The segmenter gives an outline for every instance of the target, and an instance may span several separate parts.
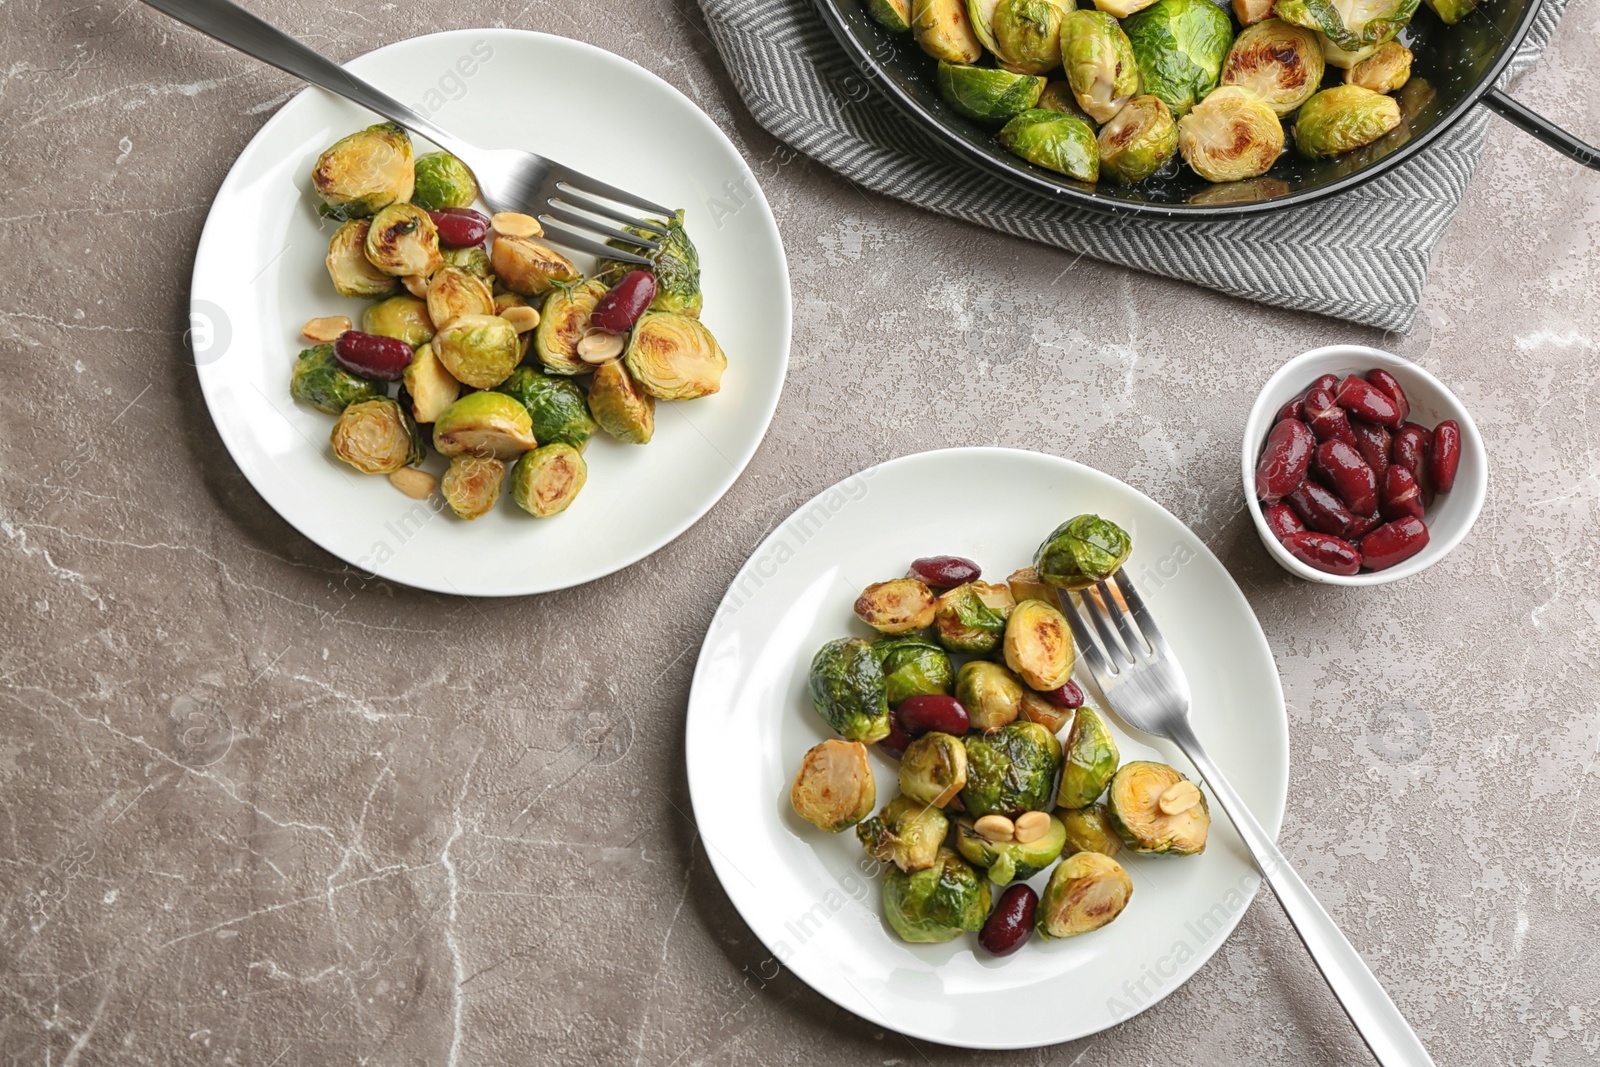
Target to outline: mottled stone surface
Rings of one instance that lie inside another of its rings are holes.
[[[1193,525],[1240,579],[1272,640],[1289,700],[1294,767],[1283,843],[1445,1065],[1592,1064],[1600,1054],[1595,922],[1600,893],[1596,443],[1600,180],[1501,124],[1436,264],[1417,331],[1401,338],[1238,302],[930,217],[865,194],[780,148],[742,112],[691,5],[632,0],[600,9],[517,3],[332,5],[276,0],[253,5],[338,58],[425,30],[493,23],[581,37],[637,60],[687,92],[740,144],[764,178],[791,256],[797,325],[788,385],[767,441],[741,481],[699,526],[650,560],[589,587],[533,600],[466,602],[365,581],[299,536],[260,501],[220,447],[181,344],[191,257],[211,198],[234,155],[296,85],[131,3],[67,5],[5,0],[0,48],[0,234],[8,264],[0,290],[0,346],[10,385],[0,398],[0,1060],[18,1064],[1048,1063],[1057,1064],[1359,1064],[1365,1055],[1274,905],[1262,899],[1196,980],[1142,1017],[1087,1042],[988,1057],[912,1043],[859,1022],[771,966],[716,884],[687,813],[681,725],[696,648],[725,585],[761,536],[809,494],[875,460],[956,443],[1005,443],[1083,459],[1141,487]],[[1387,345],[1443,375],[1473,408],[1493,456],[1490,500],[1470,540],[1426,576],[1366,593],[1297,584],[1267,560],[1238,499],[1236,440],[1257,385],[1288,355],[1337,339]],[[1518,95],[1600,141],[1600,7],[1578,3]]]

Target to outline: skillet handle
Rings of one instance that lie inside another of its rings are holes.
[[[1600,170],[1600,149],[1585,143],[1552,123],[1500,90],[1491,88],[1481,99],[1484,104],[1503,118],[1540,141],[1577,162],[1595,170]]]

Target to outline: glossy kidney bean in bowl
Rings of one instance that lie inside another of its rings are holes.
[[[1341,585],[1378,585],[1415,574],[1441,559],[1465,538],[1483,505],[1488,469],[1480,435],[1465,405],[1433,375],[1399,356],[1363,346],[1341,345],[1312,350],[1288,362],[1267,382],[1249,415],[1242,448],[1243,484],[1253,522],[1270,555],[1289,572],[1308,580]]]

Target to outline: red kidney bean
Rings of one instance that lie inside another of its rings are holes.
[[[1316,378],[1309,389],[1326,389],[1332,392],[1338,384],[1339,380],[1338,376],[1333,374],[1325,374]]]
[[[1303,420],[1305,395],[1302,394],[1285,403],[1275,415],[1274,423],[1289,420]]]
[[[1459,464],[1461,449],[1461,431],[1456,420],[1445,420],[1435,427],[1428,457],[1428,474],[1434,490],[1441,493],[1450,491],[1454,484]]]
[[[1072,710],[1081,707],[1085,701],[1085,696],[1080,686],[1074,681],[1069,679],[1066,683],[1057,689],[1043,692],[1039,694],[1044,699],[1054,705]]]
[[[1433,435],[1431,431],[1413,422],[1407,422],[1395,433],[1390,462],[1407,468],[1413,476],[1419,487],[1424,508],[1432,505],[1433,494],[1428,475],[1428,459]]]
[[[397,339],[350,330],[340,335],[334,343],[334,354],[336,361],[355,374],[382,381],[399,381],[414,354],[411,346]]]
[[[1353,522],[1347,539],[1354,543],[1383,523],[1384,519],[1380,511],[1375,511],[1364,517],[1357,516]]]
[[[953,697],[941,694],[917,694],[907,698],[898,705],[897,716],[904,729],[913,737],[932,731],[938,731],[958,737],[966,733],[969,727],[969,715],[964,706]]]
[[[1335,403],[1358,417],[1380,425],[1392,427],[1400,425],[1403,420],[1396,404],[1389,396],[1365,380],[1351,374],[1340,382],[1334,394]]]
[[[1364,421],[1352,419],[1350,423],[1357,448],[1381,485],[1388,465],[1391,445],[1391,435],[1388,429]]]
[[[878,747],[896,759],[900,759],[913,740],[912,736],[904,729],[895,713],[891,711],[890,722],[890,733],[878,742]]]
[[[1401,385],[1389,371],[1380,368],[1370,371],[1365,377],[1369,383],[1389,397],[1399,412],[1399,422],[1403,423],[1409,416],[1410,408],[1409,401]]]
[[[1309,530],[1290,535],[1283,540],[1284,547],[1296,558],[1310,566],[1328,573],[1347,576],[1356,574],[1360,569],[1362,558],[1356,546],[1341,538]]]
[[[1308,480],[1285,498],[1310,530],[1342,538],[1346,536],[1355,522],[1355,518],[1340,500],[1331,491],[1314,482]]]
[[[1304,481],[1315,444],[1315,439],[1310,429],[1299,420],[1285,420],[1274,425],[1268,436],[1256,470],[1256,491],[1263,500],[1273,502],[1293,491]]]
[[[1356,443],[1346,412],[1335,404],[1332,392],[1324,388],[1317,388],[1308,393],[1305,402],[1305,420],[1318,441],[1341,440],[1354,447]]]
[[[1390,467],[1386,473],[1383,487],[1381,511],[1384,520],[1394,520],[1408,516],[1422,518],[1424,511],[1420,488],[1410,470],[1402,465],[1397,464]]]
[[[482,244],[490,230],[491,222],[488,217],[470,208],[444,208],[427,212],[437,228],[440,244],[451,247],[464,248]]]
[[[1037,894],[1029,885],[1019,882],[1008,887],[1000,896],[998,903],[979,932],[978,941],[985,950],[996,957],[1008,955],[1019,949],[1032,934],[1037,903]]]
[[[1280,541],[1291,534],[1300,532],[1306,529],[1302,521],[1290,505],[1279,502],[1263,508],[1263,517],[1269,529]]]
[[[1376,513],[1378,505],[1377,482],[1373,471],[1356,448],[1336,439],[1320,443],[1315,450],[1313,461],[1318,471],[1354,516],[1363,516]]]
[[[933,588],[950,588],[978,580],[982,572],[976,563],[968,559],[952,556],[935,556],[916,559],[910,566],[907,576],[921,581]]]
[[[1384,524],[1361,539],[1360,546],[1362,561],[1369,568],[1375,570],[1387,569],[1413,556],[1427,545],[1429,540],[1428,528],[1419,517],[1407,516]]]
[[[600,298],[590,315],[590,324],[599,329],[615,333],[628,332],[656,297],[657,285],[654,274],[645,270],[630,270]]]

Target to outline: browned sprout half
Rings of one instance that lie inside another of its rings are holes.
[[[992,730],[1015,721],[1022,712],[1024,688],[1014,675],[1000,664],[985,660],[974,660],[963,665],[957,672],[954,696],[968,711],[971,728],[975,730]]]
[[[887,634],[901,634],[924,629],[932,624],[935,612],[936,598],[925,584],[915,579],[903,578],[869,585],[855,602],[854,609],[858,618],[872,628]]]
[[[418,423],[431,424],[460,396],[460,385],[441,364],[430,345],[425,343],[416,349],[412,359],[403,373],[403,384],[412,401],[412,414]]]
[[[428,314],[425,301],[404,292],[375,302],[364,309],[361,319],[361,332],[398,339],[414,347],[429,341],[434,335],[434,326]]]
[[[1070,680],[1075,662],[1073,639],[1066,619],[1057,608],[1042,600],[1034,599],[1017,604],[1007,623],[1003,644],[1004,657],[1008,667],[1033,689],[1043,691],[1055,690]]]
[[[997,648],[1015,602],[1007,585],[976,581],[952,588],[941,594],[937,601],[934,621],[936,638],[947,651],[974,654],[985,654]]]
[[[1075,711],[1052,703],[1033,690],[1024,688],[1020,708],[1023,717],[1048,729],[1053,733],[1057,733],[1073,719]]]
[[[1014,601],[1019,604],[1028,599],[1041,600],[1054,605],[1057,601],[1056,590],[1041,579],[1035,569],[1030,566],[1015,571],[1007,578],[1006,582]]]
[[[1314,31],[1276,19],[1269,19],[1248,27],[1239,34],[1230,48],[1221,74],[1221,84],[1241,86],[1254,92],[1280,117],[1293,112],[1316,92],[1324,75],[1325,63],[1320,44]]]
[[[550,517],[567,509],[586,483],[587,467],[581,452],[569,444],[554,443],[543,445],[520,456],[512,472],[512,498],[517,505],[536,518]]]
[[[1083,852],[1094,852],[1112,856],[1122,849],[1122,844],[1105,805],[1098,802],[1079,809],[1058,809],[1055,813],[1065,827],[1067,841],[1066,848],[1070,853]]]
[[[1414,57],[1412,51],[1397,41],[1391,40],[1379,46],[1376,52],[1346,71],[1345,79],[1346,83],[1363,87],[1379,93],[1389,93],[1399,90],[1409,81]]]
[[[1284,134],[1278,115],[1251,90],[1238,86],[1224,86],[1213,91],[1179,121],[1179,151],[1191,168],[1209,182],[1226,182],[1255,177],[1266,172],[1283,152]]]
[[[1270,18],[1275,0],[1232,0],[1232,10],[1240,24],[1247,27]]]
[[[1393,98],[1357,85],[1338,85],[1317,93],[1300,109],[1295,125],[1296,149],[1307,158],[1334,156],[1370,144],[1398,126],[1401,120],[1399,103]]]
[[[628,370],[642,391],[662,400],[687,400],[718,393],[727,362],[726,356],[709,330],[696,318],[671,312],[653,311],[644,313],[634,325],[623,358]]]
[[[1166,764],[1152,761],[1130,761],[1118,769],[1109,785],[1106,802],[1113,825],[1128,849],[1141,853],[1188,855],[1204,852],[1210,823],[1208,807],[1203,794],[1177,770]]]
[[[510,290],[525,296],[541,295],[558,283],[569,284],[577,283],[581,277],[575,266],[563,255],[547,244],[533,238],[498,235],[493,239],[490,259],[493,270],[501,285]]]
[[[588,395],[590,413],[599,427],[624,444],[647,444],[653,435],[655,399],[639,390],[619,358],[602,364],[595,368]]]
[[[400,291],[402,283],[399,278],[385,273],[373,265],[365,253],[366,238],[371,224],[369,219],[349,219],[339,227],[330,241],[326,264],[335,289],[342,296],[368,298],[383,297]]]
[[[931,731],[914,740],[905,750],[900,760],[899,781],[901,792],[915,801],[941,808],[950,804],[965,786],[967,762],[964,744],[959,737],[936,731]]]
[[[875,779],[869,763],[867,747],[859,742],[829,739],[810,749],[804,756],[790,791],[790,802],[799,816],[824,831],[836,833],[855,825],[872,813],[876,800]]]
[[[395,400],[385,397],[350,404],[341,413],[330,434],[330,442],[337,457],[359,471],[370,474],[387,474],[422,461],[422,444],[409,417]]]
[[[1100,129],[1097,137],[1101,177],[1128,184],[1139,182],[1160,170],[1177,151],[1177,125],[1169,107],[1158,97],[1146,94],[1133,97]]]
[[[312,173],[313,184],[322,201],[321,213],[336,218],[370,217],[387,205],[411,198],[414,188],[413,148],[408,133],[391,122],[372,126],[342,138],[319,156]]]
[[[416,276],[427,277],[443,265],[436,225],[426,212],[409,203],[396,203],[384,208],[373,217],[366,236],[364,248],[367,258],[378,270],[397,277]]]
[[[590,327],[590,315],[599,300],[607,291],[606,284],[591,278],[579,285],[555,287],[545,298],[539,323],[533,332],[533,350],[547,373],[571,376],[588,373],[593,367],[577,355],[576,347]]]
[[[915,41],[923,51],[934,58],[954,63],[973,63],[982,57],[983,49],[974,31],[963,0],[911,0],[911,28]]]
[[[446,501],[457,516],[465,520],[474,520],[489,512],[498,500],[506,474],[506,464],[499,459],[469,455],[454,456],[441,482],[441,490]]]
[[[500,392],[485,391],[466,394],[450,405],[434,422],[433,441],[436,450],[448,457],[465,454],[494,457],[503,460],[514,459],[538,444],[533,434],[531,417],[525,406],[513,397]]]
[[[903,871],[909,873],[933,866],[949,828],[949,820],[940,808],[918,802],[904,795],[897,795],[877,814],[857,825],[856,835],[866,852],[878,860],[893,863]]]
[[[429,278],[426,301],[429,316],[436,327],[443,328],[463,315],[492,315],[497,313],[492,292],[484,280],[457,267],[445,266]]]
[[[1037,907],[1035,922],[1037,930],[1047,939],[1071,937],[1101,928],[1117,918],[1125,908],[1133,892],[1131,879],[1124,868],[1113,858],[1097,852],[1081,852],[1062,860],[1053,872]]]

